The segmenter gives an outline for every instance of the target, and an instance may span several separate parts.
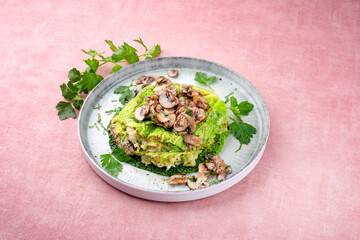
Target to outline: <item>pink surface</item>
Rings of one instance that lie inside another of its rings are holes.
[[[360,239],[360,156],[359,152],[360,134],[360,1],[220,1],[145,1],[54,1],[50,2],[22,1],[1,1],[0,16],[1,99],[0,104],[0,173],[0,239],[265,239]],[[148,44],[160,43],[163,49],[161,56],[185,56],[202,58],[220,63],[242,74],[260,91],[268,107],[271,121],[271,130],[267,148],[257,167],[240,183],[220,194],[201,200],[182,203],[158,203],[135,198],[113,188],[98,177],[86,162],[78,140],[76,120],[59,121],[55,105],[61,98],[59,85],[66,81],[67,72],[73,67],[84,69],[80,48],[107,49],[103,40],[111,39],[118,43],[140,37]]]

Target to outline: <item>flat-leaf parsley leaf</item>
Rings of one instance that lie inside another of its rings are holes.
[[[256,132],[256,128],[255,128],[251,125],[244,122],[237,121],[230,123],[230,131],[234,136],[240,143],[240,147],[236,150],[236,152],[240,150],[242,146],[242,144],[246,144],[246,145],[250,143],[251,139]]]
[[[206,85],[213,91],[214,91],[210,86],[211,82],[212,84],[216,79],[215,75],[208,78],[206,73],[198,72],[196,72],[195,77],[195,79],[194,80],[198,82],[202,83]]]
[[[147,59],[155,58],[161,51],[160,45],[156,44],[149,50],[140,37],[139,40],[133,40],[140,44],[145,48],[145,52],[139,56],[137,49],[126,43],[117,48],[111,40],[104,40],[107,44],[112,52],[112,56],[104,56],[104,52],[98,52],[92,49],[88,51],[81,49],[85,54],[90,55],[90,59],[83,59],[88,67],[82,72],[73,67],[69,72],[68,75],[69,80],[67,84],[63,83],[60,87],[63,97],[68,101],[60,101],[56,106],[60,120],[64,120],[70,118],[76,118],[76,114],[74,108],[79,109],[81,108],[84,101],[82,93],[87,94],[99,83],[104,79],[101,75],[97,74],[99,67],[109,62],[114,64],[111,73],[113,73],[121,69],[123,67],[119,64],[126,62],[130,64],[140,61],[140,57]],[[131,98],[131,93],[129,89],[126,89],[124,93],[119,99],[123,104]]]
[[[120,162],[126,161],[130,160],[130,156],[128,156],[123,148],[118,148],[113,151],[113,152],[108,154],[104,154],[100,155],[101,166],[105,168],[107,172],[109,172],[112,176],[117,177],[120,172],[122,172],[123,167],[121,163]]]

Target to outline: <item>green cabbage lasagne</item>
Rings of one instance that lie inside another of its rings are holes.
[[[184,174],[197,171],[197,166],[201,163],[206,161],[205,156],[219,154],[229,134],[227,118],[227,109],[224,102],[213,92],[199,87],[174,83],[162,83],[161,79],[157,79],[157,84],[149,84],[149,77],[143,80],[147,82],[134,98],[112,117],[109,127],[110,137],[110,145],[114,148],[120,147],[125,149],[126,153],[131,156],[130,164],[163,175]],[[201,107],[201,100],[206,107]]]

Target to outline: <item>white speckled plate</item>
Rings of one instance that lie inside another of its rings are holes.
[[[88,162],[98,175],[114,187],[124,192],[141,198],[158,201],[176,202],[194,200],[210,196],[221,192],[237,183],[242,179],[253,169],[260,159],[264,151],[269,133],[269,118],[267,109],[263,100],[257,90],[243,77],[230,69],[215,63],[204,60],[184,57],[164,57],[143,61],[130,65],[107,77],[88,95],[80,113],[78,125],[79,138]],[[226,180],[208,187],[192,191],[185,185],[168,185],[166,181],[167,177],[161,176],[132,166],[123,162],[123,170],[117,178],[110,175],[100,165],[100,155],[111,152],[108,142],[108,136],[101,128],[100,132],[96,127],[88,128],[98,120],[98,114],[100,114],[102,123],[106,128],[113,114],[107,116],[106,111],[114,109],[120,104],[117,100],[120,96],[112,92],[120,85],[129,85],[131,81],[143,75],[160,75],[167,76],[166,70],[175,69],[180,70],[177,78],[169,78],[175,83],[183,83],[196,85],[206,88],[206,86],[194,81],[195,72],[204,72],[211,76],[217,76],[217,80],[212,86],[221,99],[233,91],[237,99],[241,101],[246,100],[254,104],[254,108],[250,115],[243,117],[244,121],[249,123],[256,127],[257,131],[249,145],[243,145],[241,151],[235,152],[240,144],[231,134],[220,155],[228,165],[232,166],[233,172]],[[95,109],[100,103],[101,109]]]

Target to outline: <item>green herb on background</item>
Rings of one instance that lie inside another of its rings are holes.
[[[133,86],[131,85],[129,86],[120,86],[116,89],[115,89],[114,93],[117,94],[122,94],[119,99],[118,101],[123,105],[125,105],[130,99],[131,101],[132,95],[130,88]]]
[[[243,101],[239,103],[238,102],[236,98],[232,96],[230,99],[230,109],[236,117],[236,119],[234,119],[230,118],[235,122],[233,122],[229,125],[230,129],[230,133],[233,134],[236,139],[240,142],[240,146],[236,151],[236,152],[240,150],[242,146],[242,144],[249,144],[254,134],[256,134],[256,128],[251,125],[247,123],[243,122],[241,116],[246,116],[250,113],[254,106],[254,105],[246,101]]]
[[[109,115],[113,113],[115,113],[122,110],[122,107],[117,107],[116,109],[105,111],[106,114]]]
[[[81,109],[84,101],[83,97],[79,96],[82,94],[88,94],[98,84],[105,78],[97,73],[99,67],[107,63],[112,63],[114,65],[110,73],[114,73],[123,67],[119,64],[126,63],[131,64],[139,61],[141,56],[147,59],[155,58],[161,51],[160,45],[156,44],[149,50],[146,46],[141,38],[134,40],[134,41],[140,44],[145,48],[145,52],[139,56],[138,50],[126,43],[120,46],[116,46],[111,40],[105,40],[112,52],[112,56],[104,56],[104,52],[100,53],[91,49],[88,51],[81,49],[85,53],[91,57],[83,60],[88,67],[82,72],[75,68],[71,69],[68,74],[69,80],[67,84],[64,83],[60,85],[62,96],[68,101],[61,101],[55,106],[58,111],[59,120],[64,120],[70,118],[76,118],[76,114],[75,109]],[[120,99],[123,104],[129,99],[128,92]]]
[[[98,105],[97,106],[92,109],[95,109],[100,110],[101,106],[102,107],[98,102]]]
[[[229,102],[230,98],[230,96],[234,94],[234,92],[232,92],[226,96],[225,97],[225,104]]]
[[[121,163],[120,162],[124,161],[128,161],[130,158],[130,156],[126,154],[124,149],[122,148],[118,148],[113,151],[113,152],[108,154],[104,154],[100,155],[101,166],[105,168],[107,172],[109,172],[112,176],[117,177],[120,172],[122,172],[123,167]]]
[[[92,125],[88,127],[91,129],[95,127],[96,127],[97,130],[100,131],[100,129],[97,125],[97,122],[96,122]]]
[[[208,78],[206,73],[198,72],[196,72],[195,77],[195,79],[194,80],[198,82],[202,83],[206,85],[213,91],[215,91],[211,88],[210,84],[212,84],[216,79],[215,75]]]
[[[238,103],[236,98],[232,96],[230,99],[230,105],[231,103],[230,109],[234,114],[236,117],[241,119],[241,115],[246,117],[253,108],[255,106],[247,101],[243,101],[239,103]]]

